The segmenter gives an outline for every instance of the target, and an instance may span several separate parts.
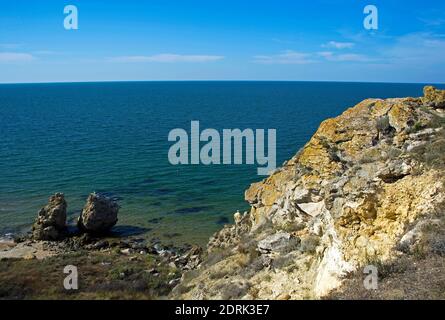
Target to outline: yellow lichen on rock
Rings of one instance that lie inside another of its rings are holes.
[[[383,261],[397,257],[400,253],[397,248],[411,228],[422,220],[444,215],[445,199],[445,162],[443,158],[444,124],[442,113],[437,110],[445,105],[445,91],[426,87],[424,98],[368,99],[347,110],[338,117],[324,121],[309,142],[289,161],[264,181],[252,184],[244,196],[251,206],[250,212],[243,215],[237,214],[234,225],[225,227],[211,238],[208,250],[209,256],[193,276],[186,277],[173,293],[173,297],[210,299],[214,298],[245,299],[295,299],[318,298],[341,285],[342,279],[347,273],[373,261]]]
[[[432,86],[426,86],[424,89],[424,96],[422,99],[423,104],[424,104],[430,107],[437,108],[445,108],[445,90],[438,90]]]

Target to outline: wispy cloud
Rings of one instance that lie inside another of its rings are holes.
[[[360,54],[355,53],[339,54],[335,53],[331,51],[323,51],[317,53],[319,56],[324,58],[329,61],[340,62],[372,62],[376,60],[367,56]]]
[[[33,54],[38,55],[54,55],[59,53],[54,51],[48,50],[40,50],[38,51],[34,51]]]
[[[434,65],[438,67],[445,65],[444,57],[445,53],[445,40],[442,34],[438,34],[430,32],[419,32],[406,34],[398,37],[391,37],[389,42],[389,36],[373,37],[367,40],[364,38],[360,40],[357,39],[357,43],[363,44],[367,43],[367,52],[347,52],[334,50],[335,46],[331,46],[332,50],[321,51],[316,53],[317,56],[325,61],[332,62],[369,63],[395,67],[424,68],[428,68]],[[357,49],[363,46],[356,45]]]
[[[322,47],[328,48],[343,49],[349,49],[353,47],[354,47],[355,44],[352,42],[344,42],[330,41],[327,43],[322,45]]]
[[[391,47],[382,50],[382,54],[395,63],[399,64],[404,62],[417,65],[438,64],[444,65],[445,47],[445,41],[442,36],[430,33],[412,33],[399,37]]]
[[[16,43],[0,43],[0,48],[9,50],[14,49],[16,49],[22,46],[22,44]]]
[[[340,54],[335,57],[334,56],[335,61],[340,61],[359,62],[372,62],[376,60],[361,54],[349,53],[351,54],[349,54]]]
[[[317,54],[322,57],[328,59],[334,56],[334,52],[330,51],[321,51],[323,52],[318,52]]]
[[[159,55],[143,56],[127,56],[113,57],[108,59],[108,61],[113,62],[131,63],[152,62],[168,63],[185,62],[193,62],[195,63],[216,61],[224,59],[224,56],[212,55],[192,55],[170,54],[157,54]]]
[[[0,52],[0,63],[6,63],[29,62],[34,60],[36,58],[32,55],[27,53],[4,52]]]
[[[258,55],[253,57],[255,63],[266,64],[307,64],[312,63],[317,61],[311,59],[311,54],[298,52],[290,50],[288,50],[276,55]]]
[[[290,40],[278,38],[272,38],[272,41],[276,43],[289,45],[290,44],[295,44],[296,41],[294,40]]]
[[[445,24],[445,19],[441,18],[419,18],[417,19],[426,25],[424,26],[435,27],[441,26]]]

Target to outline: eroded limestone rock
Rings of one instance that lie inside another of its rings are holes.
[[[444,109],[445,107],[445,90],[439,90],[432,86],[426,86],[424,89],[424,97],[422,98],[422,102],[426,105],[433,108],[439,108]]]
[[[50,197],[48,204],[39,211],[38,216],[32,228],[32,235],[33,239],[38,240],[57,240],[61,238],[64,234],[66,230],[66,214],[67,204],[64,197],[63,193],[57,193]]]
[[[442,214],[445,202],[445,163],[443,157],[444,136],[443,123],[437,110],[445,105],[445,91],[426,87],[424,98],[368,99],[347,110],[340,116],[324,121],[309,142],[291,159],[262,182],[252,184],[244,196],[252,207],[245,215],[235,214],[235,225],[225,227],[211,238],[208,249],[209,255],[198,268],[198,273],[185,275],[173,297],[184,299],[221,299],[221,293],[231,289],[229,283],[244,283],[231,292],[231,299],[304,299],[321,297],[342,284],[342,277],[372,261],[397,258],[399,242],[411,244],[419,237],[418,228],[410,233],[408,227],[423,219]],[[297,239],[297,245],[291,245]]]
[[[291,234],[284,232],[278,232],[269,236],[262,240],[258,244],[258,251],[265,254],[275,252],[284,252],[289,251],[295,249],[296,243],[297,245],[297,241]]]
[[[93,193],[88,196],[87,202],[83,209],[78,221],[78,226],[80,229],[90,233],[95,233],[99,234],[108,232],[117,223],[118,219],[118,214],[119,208],[118,204],[114,201],[102,195],[95,193]]]

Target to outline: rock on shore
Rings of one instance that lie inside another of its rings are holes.
[[[235,214],[235,224],[225,227],[210,239],[207,256],[197,270],[184,274],[181,282],[172,293],[171,298],[190,299],[295,299],[320,298],[342,285],[344,276],[374,262],[397,260],[403,254],[416,251],[416,245],[422,236],[421,225],[430,225],[434,221],[444,224],[445,206],[445,119],[442,110],[445,104],[445,91],[426,86],[423,98],[366,99],[335,118],[324,121],[309,142],[291,159],[264,181],[252,184],[244,196],[251,206],[250,212]]]
[[[67,204],[64,197],[63,193],[57,193],[49,198],[49,202],[46,206],[39,211],[38,216],[32,228],[33,233],[32,237],[36,240],[57,240],[61,238],[66,229],[66,214]]]
[[[81,230],[92,233],[106,233],[116,224],[118,220],[117,215],[118,217],[119,206],[116,202],[102,195],[95,193],[93,193],[88,196],[87,202],[82,212],[78,222],[78,225]]]

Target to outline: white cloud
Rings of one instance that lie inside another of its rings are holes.
[[[344,53],[342,54],[331,51],[324,51],[312,53],[302,53],[289,50],[280,54],[274,55],[264,55],[254,56],[254,62],[264,64],[307,64],[326,61],[337,62],[374,62],[375,60],[365,55],[354,53]]]
[[[416,65],[435,64],[444,64],[445,48],[445,41],[442,36],[429,33],[412,33],[400,37],[396,40],[394,45],[381,51],[384,55],[395,63],[401,63],[405,62],[410,63],[416,63]]]
[[[254,56],[254,62],[264,64],[307,64],[315,62],[315,60],[311,59],[311,55],[307,53],[296,52],[291,50],[288,50],[280,54],[274,55],[260,55]]]
[[[356,54],[352,53],[350,54],[340,54],[333,57],[334,61],[340,61],[359,62],[370,62],[374,60],[362,54]]]
[[[7,50],[16,49],[22,46],[22,44],[16,43],[0,43],[0,48],[7,49]]]
[[[2,52],[0,52],[0,63],[19,62],[28,62],[34,60],[35,58],[33,55],[26,53],[3,52]]]
[[[143,56],[125,56],[109,58],[108,60],[111,62],[137,63],[140,62],[159,62],[164,63],[187,62],[207,62],[216,61],[224,59],[224,56],[210,55],[191,55],[169,54],[157,54],[159,55]]]
[[[329,42],[323,45],[322,46],[322,47],[340,49],[349,49],[353,47],[354,47],[355,44],[351,42],[345,42],[329,41]]]
[[[53,55],[57,54],[57,52],[49,50],[41,50],[37,51],[34,51],[33,54],[40,55]]]
[[[445,19],[441,18],[419,18],[417,19],[426,25],[424,26],[432,27],[436,27],[441,26],[445,24]]]
[[[371,62],[375,60],[371,58],[361,54],[352,53],[344,54],[338,54],[331,51],[323,51],[317,53],[319,56],[324,58],[329,61],[340,62]]]
[[[288,40],[279,38],[272,38],[272,41],[280,44],[284,44],[288,45],[293,44],[297,41],[292,40]]]
[[[334,56],[334,53],[331,51],[324,51],[316,53],[320,56],[325,58],[328,59]]]

